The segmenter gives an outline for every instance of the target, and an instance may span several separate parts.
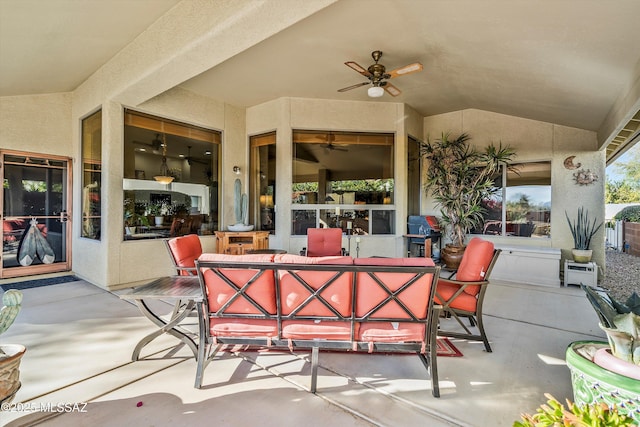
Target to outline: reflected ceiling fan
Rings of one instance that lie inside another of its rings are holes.
[[[193,162],[208,165],[210,164],[210,161],[206,161],[206,160],[191,156],[191,150],[192,146],[188,146],[188,155],[184,158],[187,162],[189,166],[191,166]]]
[[[368,90],[369,97],[380,97],[386,92],[393,96],[397,96],[402,93],[399,89],[386,81],[386,80],[424,70],[423,65],[417,62],[386,72],[386,67],[378,62],[382,56],[382,51],[376,50],[371,55],[375,62],[366,69],[353,61],[344,62],[346,65],[362,75],[368,78],[369,82],[364,82],[343,88],[338,90],[338,92],[343,92],[363,86],[371,84],[372,85]]]
[[[323,148],[328,151],[348,151],[348,148],[345,147],[340,144],[336,144],[335,139],[335,135],[331,133],[330,132],[327,136],[327,141],[324,145],[323,143]]]
[[[160,138],[160,134],[158,133],[152,141],[148,143],[146,142],[137,141],[133,141],[134,144],[148,147],[152,147],[151,148],[154,154],[159,154],[161,151],[162,146],[163,142]]]

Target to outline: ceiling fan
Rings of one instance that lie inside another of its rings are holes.
[[[378,63],[382,55],[382,51],[376,50],[371,55],[375,62],[366,69],[353,61],[344,62],[346,65],[362,75],[368,78],[369,82],[364,82],[343,88],[338,90],[338,92],[343,92],[366,85],[373,84],[368,90],[369,97],[381,97],[385,91],[393,96],[398,96],[401,92],[398,88],[387,82],[386,80],[420,71],[424,68],[421,63],[417,62],[386,72],[386,67]]]
[[[159,154],[163,144],[162,140],[160,138],[160,134],[156,134],[156,136],[151,142],[147,143],[148,142],[133,141],[134,144],[141,145],[149,147],[151,147],[154,154]]]
[[[323,143],[323,148],[328,151],[348,151],[348,148],[341,146],[344,144],[336,144],[335,140],[335,136],[332,132],[327,135],[326,141],[327,141],[324,145]]]
[[[210,161],[207,161],[196,157],[192,157],[191,154],[191,150],[192,146],[188,146],[188,155],[184,158],[187,162],[189,166],[191,166],[193,161],[194,162],[206,165],[210,164]]]

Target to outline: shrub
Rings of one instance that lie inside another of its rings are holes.
[[[613,217],[617,220],[623,220],[631,222],[640,222],[640,205],[629,206],[624,208]]]

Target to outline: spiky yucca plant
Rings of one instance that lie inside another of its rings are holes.
[[[450,135],[443,133],[441,138],[421,144],[421,154],[428,162],[425,185],[426,190],[431,193],[440,208],[443,223],[448,229],[452,242],[457,246],[463,246],[467,232],[482,224],[484,209],[481,203],[497,192],[494,181],[500,172],[502,166],[508,166],[515,156],[515,152],[509,147],[490,145],[483,150],[478,150],[467,143],[470,139],[468,134],[464,133],[454,139],[450,139]]]
[[[574,240],[574,248],[581,250],[589,250],[591,239],[603,225],[603,221],[598,224],[597,218],[594,218],[593,221],[590,220],[588,210],[585,210],[584,207],[578,207],[578,215],[574,223],[572,222],[565,210],[565,214]]]

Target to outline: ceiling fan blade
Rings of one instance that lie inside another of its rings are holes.
[[[398,88],[387,82],[383,87],[386,92],[395,97],[396,96],[400,95],[402,93]]]
[[[416,62],[396,69],[389,72],[388,73],[390,77],[388,78],[392,78],[413,73],[418,72],[423,70],[423,65],[420,63]]]
[[[338,90],[338,92],[344,92],[350,90],[366,85],[370,84],[370,82],[364,82],[362,83],[357,84],[347,87],[343,88]]]
[[[370,77],[372,75],[371,74],[367,69],[352,61],[345,62],[345,66],[346,65],[354,70],[359,73],[366,77]]]

